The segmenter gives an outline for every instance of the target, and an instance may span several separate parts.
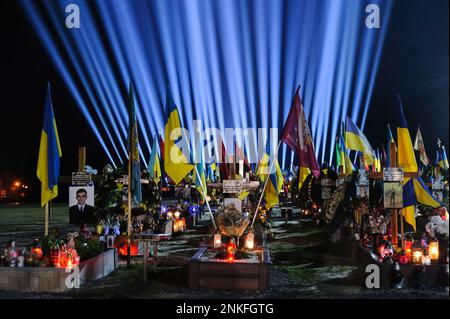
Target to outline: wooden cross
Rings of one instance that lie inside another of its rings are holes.
[[[388,209],[391,213],[391,231],[392,243],[394,247],[398,247],[398,217],[399,209]],[[390,143],[389,147],[390,153],[390,167],[393,168],[397,166],[396,148],[394,143]],[[383,180],[383,172],[377,172],[369,171],[369,179],[374,180]],[[401,238],[401,247],[404,247],[404,231],[403,216],[400,216]],[[404,172],[404,178],[409,178],[418,177],[418,172]],[[343,178],[345,177],[342,164],[339,168],[339,178]]]
[[[391,231],[392,243],[394,247],[398,247],[398,215],[401,209],[389,209],[391,212]],[[390,167],[393,168],[397,166],[396,148],[394,143],[390,143],[389,147],[390,153]],[[373,180],[383,180],[383,172],[372,172],[372,170],[369,174],[369,178]],[[404,247],[404,225],[403,216],[400,216],[401,238],[401,247]],[[404,172],[404,178],[409,178],[418,177],[418,172]]]
[[[81,145],[78,149],[78,172],[83,172],[85,171],[86,163],[86,147]],[[50,211],[48,203],[45,208],[44,236],[48,236],[48,227],[49,225]],[[72,182],[72,176],[60,176],[59,179],[59,183],[66,183],[71,184]],[[103,181],[107,178],[106,177],[105,175],[94,175],[96,176],[92,176],[92,181],[97,182]]]

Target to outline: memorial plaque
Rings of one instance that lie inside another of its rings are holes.
[[[92,174],[91,174],[84,172],[72,172],[72,185],[78,186],[82,186],[91,185],[92,183]]]
[[[243,181],[239,180],[224,180],[223,183],[223,193],[239,193],[242,191],[243,187]]]
[[[404,177],[404,173],[402,168],[394,167],[386,167],[388,168],[383,168],[383,181],[388,182],[402,182]]]
[[[358,186],[368,186],[369,184],[369,175],[364,168],[362,168],[358,170]]]
[[[326,187],[332,187],[336,186],[336,184],[335,180],[329,179],[324,179],[326,178],[322,179],[321,180],[321,186]]]

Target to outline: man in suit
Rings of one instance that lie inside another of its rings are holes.
[[[77,190],[76,194],[77,204],[70,207],[69,210],[69,224],[75,224],[80,225],[78,224],[88,223],[92,221],[94,214],[94,207],[86,204],[87,196],[87,191],[81,188]]]

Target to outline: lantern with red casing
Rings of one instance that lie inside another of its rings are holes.
[[[226,247],[227,257],[227,261],[230,262],[234,262],[235,257],[234,255],[236,251],[236,244],[233,238],[229,242]]]
[[[404,250],[406,257],[410,260],[412,256],[412,252],[413,240],[412,238],[405,240],[405,246]]]

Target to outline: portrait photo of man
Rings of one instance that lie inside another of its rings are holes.
[[[93,205],[94,196],[93,193],[93,187],[87,187],[83,188],[75,187],[70,187],[69,193],[70,197],[69,204],[69,223],[77,225],[92,222],[94,215],[94,211],[95,209]]]

